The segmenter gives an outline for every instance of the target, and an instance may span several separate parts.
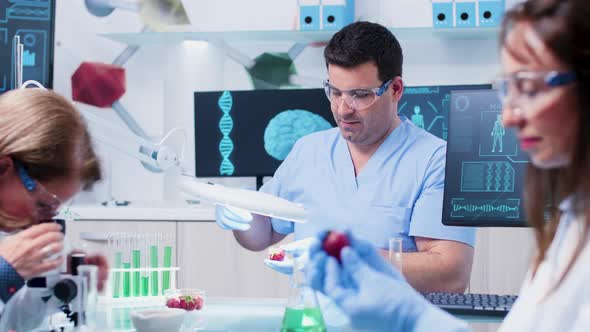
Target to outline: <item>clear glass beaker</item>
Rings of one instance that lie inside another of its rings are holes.
[[[403,239],[400,237],[390,237],[389,240],[389,261],[403,274],[403,268],[402,264],[403,262],[402,258],[403,250]]]
[[[291,278],[289,296],[282,323],[281,332],[326,332],[326,328],[322,313],[319,305],[315,291],[310,288],[306,283],[304,274],[302,270],[302,262],[294,258],[294,264],[293,273]]]
[[[86,278],[86,290],[87,292],[85,300],[85,320],[86,318],[85,324],[89,327],[96,327],[97,321],[96,315],[97,315],[98,287],[98,267],[95,265],[80,265],[77,269],[78,275],[82,277]]]

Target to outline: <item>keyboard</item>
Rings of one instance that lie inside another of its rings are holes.
[[[438,293],[427,293],[423,294],[428,301],[442,309],[452,314],[459,315],[478,315],[498,317],[505,317],[518,297],[515,295],[477,294]]]

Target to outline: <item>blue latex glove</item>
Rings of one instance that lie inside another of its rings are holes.
[[[296,241],[283,245],[278,247],[286,252],[285,253],[299,260],[302,268],[306,265],[309,259],[309,250],[310,246],[315,240],[314,238],[311,237]],[[286,256],[283,261],[277,261],[271,260],[267,258],[264,262],[267,266],[278,272],[283,274],[290,275],[293,273],[293,268],[294,264],[293,260]]]
[[[271,219],[272,229],[273,227],[274,231],[280,234],[286,235],[294,232],[294,223],[292,222],[276,219]]]
[[[411,287],[404,279],[402,275],[383,259],[370,243],[355,238],[349,235],[351,246],[343,249],[341,254],[342,264],[340,265],[335,258],[326,256],[317,242],[310,250],[311,260],[308,266],[308,277],[311,286],[327,295],[350,317],[352,327],[374,331],[414,331],[418,332],[435,331],[468,331],[467,325],[433,306]]]
[[[215,214],[216,223],[223,229],[228,230],[234,230],[245,231],[250,228],[250,223],[253,219],[252,214],[245,210],[229,206],[216,205]]]

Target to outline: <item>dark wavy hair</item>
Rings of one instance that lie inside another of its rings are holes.
[[[388,29],[381,25],[369,22],[356,22],[346,26],[335,34],[330,40],[324,51],[324,55],[326,66],[332,64],[348,68],[352,68],[370,61],[374,62],[378,69],[378,75],[380,80],[384,82],[395,77],[402,76],[403,55],[401,46],[396,38]]]

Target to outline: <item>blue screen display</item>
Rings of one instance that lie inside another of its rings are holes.
[[[27,80],[37,80],[46,87],[52,87],[53,48],[55,5],[54,0],[0,0],[0,93],[14,88],[13,39],[14,35],[19,35],[24,48],[23,61],[23,82]]]
[[[262,90],[194,92],[195,112],[196,174],[203,177],[230,176],[272,176],[291,149],[298,138],[316,131],[328,129],[336,125],[331,112],[330,105],[323,89],[287,89],[283,90]],[[490,89],[491,85],[457,85],[455,86],[433,86],[405,87],[403,96],[398,105],[399,114],[404,115],[416,125],[445,140],[448,135],[448,118],[452,90],[473,90]]]
[[[449,120],[443,214],[443,223],[447,225],[480,226],[526,226],[522,199],[522,193],[525,170],[529,161],[527,155],[521,151],[515,130],[502,127],[502,106],[497,92],[493,90],[483,90],[481,91],[455,91],[451,94]]]

